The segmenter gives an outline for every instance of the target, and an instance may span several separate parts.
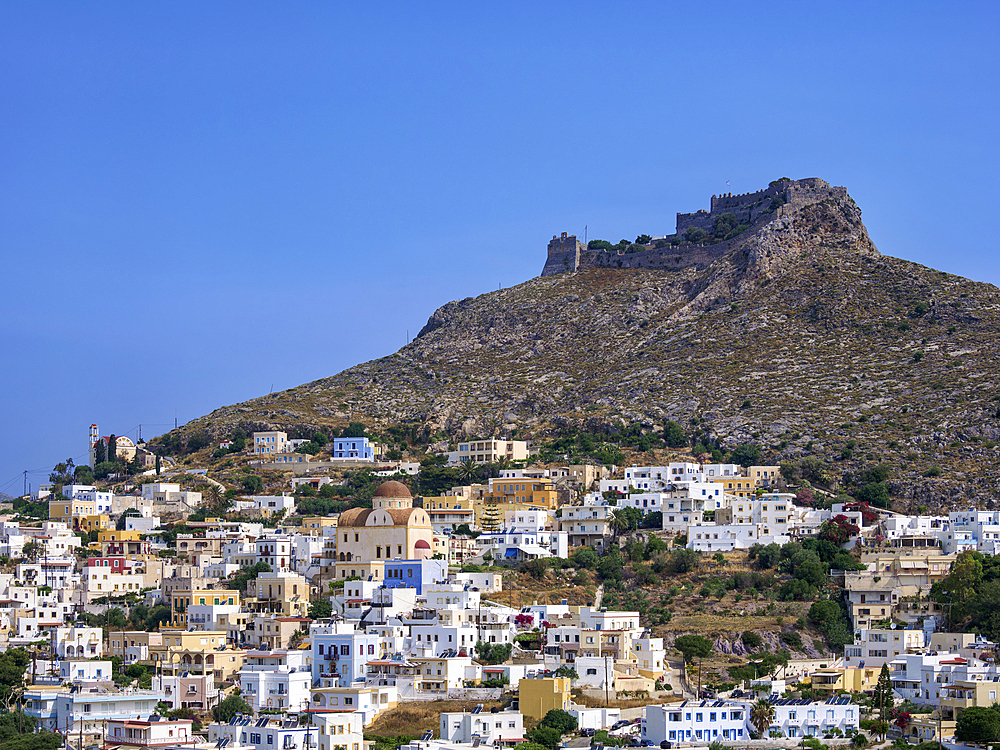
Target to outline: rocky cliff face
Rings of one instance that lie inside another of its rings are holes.
[[[999,490],[991,473],[1000,439],[997,381],[999,289],[879,254],[867,234],[859,209],[843,188],[805,186],[773,215],[730,242],[728,253],[710,263],[679,268],[597,268],[536,278],[515,287],[446,304],[434,313],[412,343],[392,355],[280,393],[220,409],[184,428],[223,434],[234,426],[308,428],[360,420],[374,425],[408,424],[430,435],[462,436],[507,433],[539,437],[567,424],[605,431],[636,422],[655,430],[669,419],[713,434],[726,443],[756,442],[770,450],[772,460],[815,454],[838,462],[844,472],[883,460],[898,466],[899,494],[915,502],[942,497],[961,502],[991,502]],[[935,465],[943,468],[940,478],[911,482]]]

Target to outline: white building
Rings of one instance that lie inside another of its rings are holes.
[[[799,699],[780,699],[774,702],[775,716],[767,735],[792,738],[821,736],[827,731],[836,729],[845,734],[858,730],[860,718],[860,708],[848,697],[833,696],[822,702]]]
[[[253,511],[268,516],[280,513],[293,514],[295,509],[295,496],[288,494],[273,496],[255,496],[234,500],[233,504],[235,509],[239,511]]]
[[[318,747],[313,745],[319,750],[364,750],[364,740],[363,736],[365,715],[361,711],[347,712],[338,712],[331,713],[315,713],[311,715],[311,719],[318,729]]]
[[[863,628],[855,631],[855,643],[845,646],[845,666],[854,667],[878,668],[902,655],[922,652],[924,647],[924,634],[922,630],[898,629],[871,629]]]
[[[553,557],[568,558],[569,542],[568,532],[544,531],[533,531],[515,532],[501,531],[499,532],[488,532],[479,536],[476,541],[481,555],[491,555],[494,559],[509,562],[518,562],[531,559]]]
[[[440,713],[440,738],[457,743],[473,743],[477,737],[482,745],[496,745],[524,740],[523,716],[519,711],[505,710],[482,711],[481,705],[476,711],[460,713]]]
[[[310,704],[311,673],[306,663],[306,652],[299,650],[275,650],[271,651],[251,651],[247,653],[239,678],[243,695],[255,711],[268,710],[286,710],[297,711]]]
[[[64,683],[68,682],[77,683],[103,681],[112,681],[112,661],[97,661],[74,659],[68,659],[59,662],[59,679]]]
[[[610,524],[610,518],[614,508],[606,504],[586,504],[581,506],[564,506],[559,510],[560,516],[560,530],[568,534],[568,543],[570,547],[585,546],[592,547],[599,551],[603,551],[612,535]]]
[[[640,737],[658,746],[663,742],[708,744],[714,741],[734,740],[739,741],[749,738],[748,723],[749,705],[742,703],[729,703],[722,701],[684,701],[680,703],[645,706],[640,727]]]

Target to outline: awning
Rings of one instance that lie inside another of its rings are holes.
[[[519,551],[515,548],[508,548],[505,552],[505,557],[516,557]]]

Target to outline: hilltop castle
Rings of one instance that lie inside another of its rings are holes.
[[[847,197],[846,187],[833,187],[821,179],[811,178],[795,181],[784,178],[772,182],[767,188],[752,193],[712,195],[709,212],[703,209],[692,213],[676,213],[676,233],[656,239],[639,252],[624,252],[599,248],[592,249],[565,232],[552,238],[548,245],[547,259],[541,275],[545,276],[597,267],[679,269],[694,266],[705,266],[741,245],[752,231],[803,206],[831,197]],[[697,231],[711,233],[715,226],[715,220],[724,214],[733,214],[738,224],[748,226],[747,230],[738,236],[708,244],[699,244]]]

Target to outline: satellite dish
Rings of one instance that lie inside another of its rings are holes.
[[[894,622],[890,624],[890,628],[893,630],[895,630],[897,628],[897,624]]]

